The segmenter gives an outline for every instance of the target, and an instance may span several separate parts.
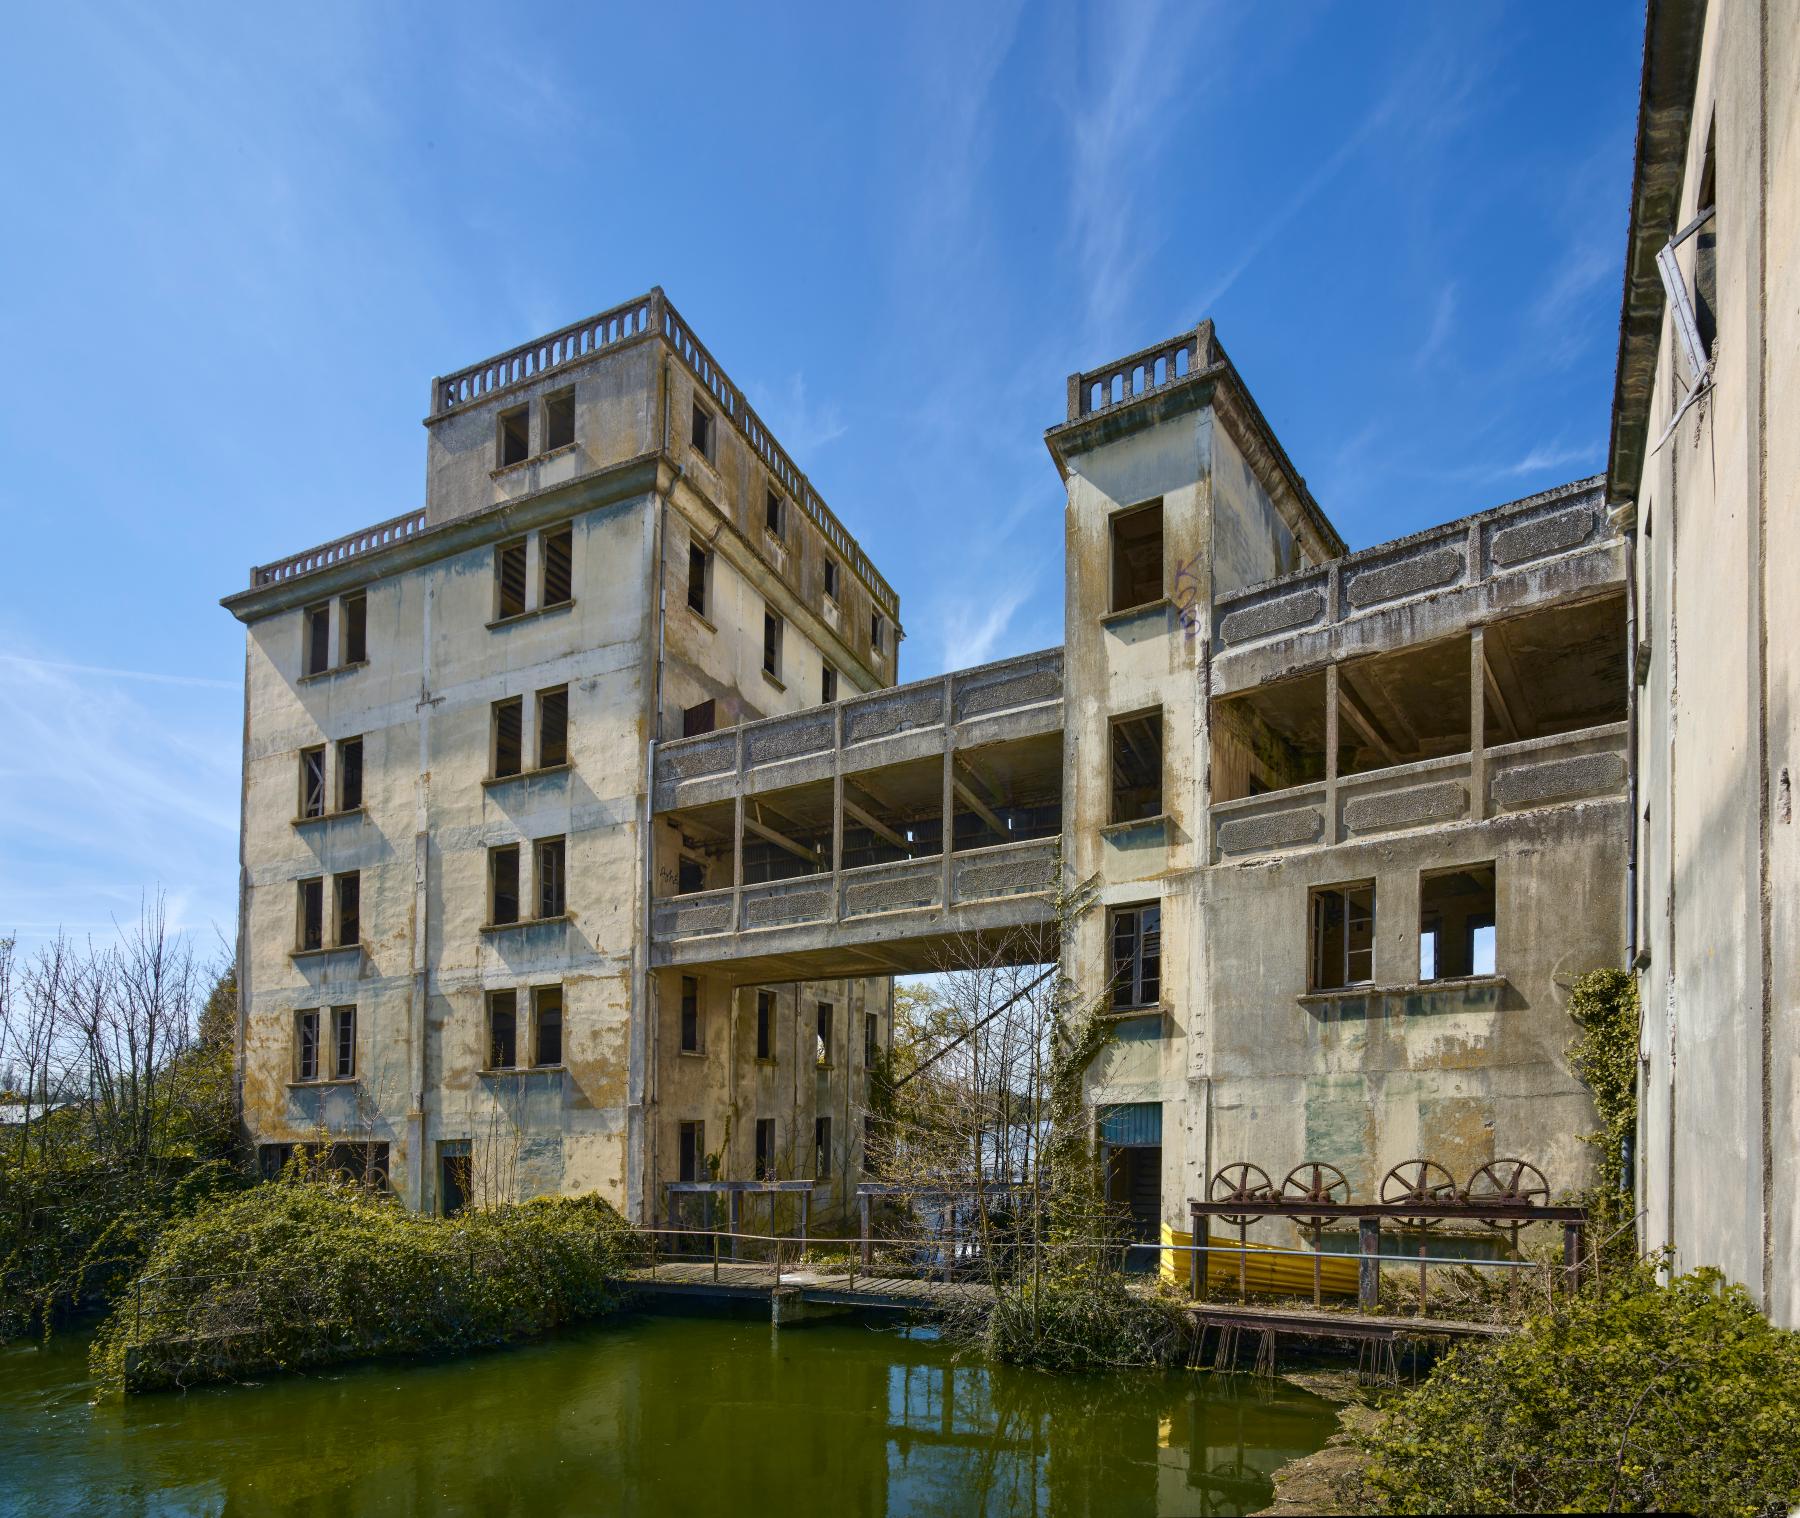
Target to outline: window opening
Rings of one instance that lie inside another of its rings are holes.
[[[678,1153],[679,1181],[689,1183],[706,1179],[705,1170],[704,1125],[702,1121],[684,1121],[679,1124]]]
[[[697,543],[689,541],[687,603],[690,609],[703,616],[707,614],[707,597],[706,588],[708,556],[705,550]]]
[[[866,1068],[873,1067],[877,1058],[879,1047],[879,1019],[877,1014],[865,1014],[864,1060]]]
[[[1375,911],[1375,885],[1373,880],[1315,889],[1311,894],[1311,990],[1329,990],[1373,982],[1372,972]]]
[[[520,849],[516,844],[491,848],[489,852],[490,898],[490,922],[496,925],[516,923],[519,919],[519,893]]]
[[[333,1077],[342,1080],[355,1078],[355,1030],[356,1010],[355,1006],[339,1006],[332,1009],[333,1062]]]
[[[541,538],[542,560],[542,593],[540,605],[546,607],[568,604],[572,599],[572,528],[565,527],[545,534]]]
[[[713,731],[715,727],[715,702],[711,698],[683,710],[682,736],[687,737],[702,735]]]
[[[568,686],[560,686],[538,692],[538,763],[540,768],[551,768],[568,763],[567,733],[568,729]]]
[[[304,614],[304,674],[311,675],[324,673],[329,667],[329,641],[330,611],[329,602],[308,608]]]
[[[537,841],[535,848],[535,863],[537,878],[537,916],[541,919],[561,917],[566,913],[566,839],[560,836]]]
[[[529,456],[529,406],[522,405],[500,413],[498,420],[499,466],[504,468],[525,461]]]
[[[355,665],[367,662],[367,603],[365,594],[344,596],[341,601],[341,634],[343,647],[341,662],[345,665]]]
[[[550,451],[570,445],[575,441],[575,391],[571,388],[548,396],[545,401],[545,451]]]
[[[339,741],[337,748],[338,790],[338,810],[344,812],[356,810],[363,805],[363,740],[360,736]]]
[[[534,1052],[534,1065],[541,1067],[562,1065],[563,1059],[563,1009],[562,986],[536,987],[532,992],[535,1029]]]
[[[834,704],[838,698],[838,673],[828,662],[822,666],[821,685],[821,704]]]
[[[523,757],[522,744],[522,698],[511,698],[493,703],[494,747],[493,775],[498,779],[521,774]]]
[[[775,1120],[771,1118],[761,1118],[756,1121],[754,1151],[754,1177],[759,1180],[776,1180],[776,1151]]]
[[[765,608],[763,639],[763,671],[773,677],[779,679],[783,625],[781,618]]]
[[[1420,946],[1419,979],[1425,981],[1492,975],[1496,972],[1496,870],[1491,862],[1421,875],[1420,891]]]
[[[705,870],[703,862],[686,854],[679,856],[677,870],[678,876],[677,895],[691,894],[705,889]]]
[[[699,1053],[701,1049],[700,1040],[699,983],[697,977],[683,976],[681,982],[679,1048],[684,1053]]]
[[[712,414],[697,401],[693,404],[692,413],[691,440],[693,449],[710,460],[712,448]]]
[[[839,567],[835,560],[827,556],[823,562],[823,586],[825,596],[835,601],[839,598]]]
[[[296,1080],[304,1082],[315,1081],[318,1077],[319,1035],[319,1011],[310,1009],[301,1011],[296,1015]]]
[[[871,615],[870,634],[870,644],[872,652],[879,654],[883,651],[884,643],[884,620],[878,612]]]
[[[1113,970],[1112,1005],[1116,1008],[1137,1008],[1157,1005],[1160,1000],[1160,903],[1120,909],[1112,912],[1112,950]]]
[[[829,1179],[832,1172],[831,1155],[831,1118],[827,1116],[815,1117],[815,1162],[814,1179]]]
[[[1163,750],[1162,713],[1158,711],[1113,719],[1111,726],[1112,800],[1111,819],[1115,824],[1159,816],[1163,810]]]
[[[324,947],[323,930],[324,884],[322,876],[298,881],[299,920],[299,941],[301,950],[318,949]]]
[[[488,1003],[489,1042],[487,1069],[509,1069],[517,1066],[517,995],[512,989],[489,992]]]
[[[306,749],[301,752],[301,815],[304,819],[323,816],[325,812],[325,748],[320,746]]]
[[[775,998],[773,992],[759,991],[757,995],[756,1058],[763,1060],[773,1059],[773,1033]]]
[[[346,872],[334,877],[337,931],[336,944],[339,948],[356,946],[360,940],[360,872]]]
[[[497,620],[524,614],[526,609],[527,545],[523,538],[499,546],[496,550]]]
[[[833,1048],[832,1039],[834,1008],[831,1003],[822,1002],[817,1004],[816,1013],[816,1064],[820,1067],[829,1067],[833,1064],[832,1052]]]
[[[778,539],[782,538],[784,522],[784,502],[780,494],[771,488],[766,492],[765,515],[765,526],[767,531]]]
[[[1160,499],[1145,505],[1116,513],[1110,519],[1112,564],[1111,611],[1118,612],[1155,602],[1164,596],[1162,503]]]

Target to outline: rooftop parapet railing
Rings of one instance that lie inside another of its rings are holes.
[[[1212,361],[1214,328],[1209,319],[1190,331],[1068,378],[1068,421],[1103,412],[1169,386],[1204,367]]]
[[[478,402],[493,393],[537,377],[654,329],[661,292],[654,291],[498,355],[433,381],[431,415],[437,417]]]
[[[418,509],[269,564],[253,567],[251,574],[251,589],[273,585],[326,568],[339,562],[414,536],[424,530],[427,515],[423,509]]]

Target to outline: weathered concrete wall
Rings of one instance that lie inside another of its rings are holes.
[[[1800,254],[1800,18],[1778,6],[1761,26],[1754,7],[1705,7],[1690,133],[1652,167],[1677,169],[1681,188],[1670,232],[1697,214],[1708,140],[1714,152],[1717,326],[1712,393],[1690,410],[1636,480],[1612,480],[1615,495],[1636,498],[1638,619],[1649,653],[1638,745],[1641,995],[1644,1007],[1639,1178],[1646,1244],[1674,1243],[1681,1268],[1713,1263],[1749,1285],[1779,1322],[1800,1324],[1800,928],[1800,862],[1791,804],[1799,679],[1785,609],[1800,561],[1796,540]],[[1649,439],[1658,438],[1693,381],[1665,312],[1647,415]],[[1691,289],[1702,244],[1694,237],[1677,254]]]
[[[1226,428],[1215,425],[1210,453],[1213,504],[1212,573],[1214,597],[1222,597],[1237,589],[1280,577],[1302,567],[1303,556],[1294,534],[1280,516],[1267,488],[1258,478]]]

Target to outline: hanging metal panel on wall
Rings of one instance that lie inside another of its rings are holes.
[[[1114,1147],[1159,1147],[1162,1142],[1162,1103],[1117,1104],[1099,1107],[1098,1112],[1101,1141]]]

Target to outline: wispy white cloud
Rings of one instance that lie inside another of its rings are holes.
[[[1027,574],[1016,578],[1005,588],[945,602],[938,609],[943,628],[943,668],[954,670],[984,663],[993,658],[1015,615],[1035,588],[1035,575]]]
[[[0,662],[43,671],[82,675],[130,682],[177,685],[226,690],[236,690],[240,688],[236,682],[216,678],[131,670],[33,658],[21,655],[0,653]]]
[[[809,457],[849,431],[840,407],[836,401],[815,402],[809,395],[804,376],[796,371],[780,389],[754,382],[750,387],[751,400],[764,421],[803,470],[810,470]]]
[[[1598,465],[1603,455],[1602,445],[1596,440],[1569,446],[1561,443],[1535,445],[1516,461],[1497,467],[1491,475],[1495,478],[1526,476],[1566,470],[1574,466]]]
[[[1454,328],[1459,295],[1458,282],[1450,281],[1440,288],[1434,301],[1429,329],[1414,358],[1414,367],[1421,371],[1428,370],[1443,356]]]

